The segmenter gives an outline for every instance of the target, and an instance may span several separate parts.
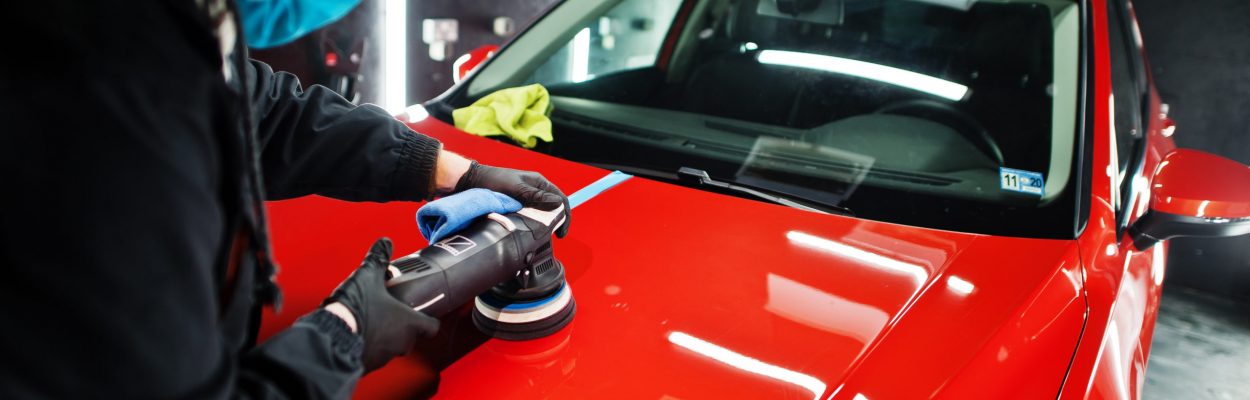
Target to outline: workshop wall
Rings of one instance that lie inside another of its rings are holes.
[[[422,0],[418,2],[410,2],[408,26],[409,34],[409,91],[408,95],[409,103],[420,103],[437,96],[452,85],[452,65],[456,58],[478,47],[488,44],[502,45],[527,26],[556,0]],[[446,59],[440,61],[430,58],[430,46],[422,37],[422,20],[449,17],[458,21],[458,40],[448,46]],[[493,28],[496,17],[507,17],[513,20],[514,31],[504,35],[496,35]]]
[[[1203,0],[1179,2],[1171,0],[1133,0],[1146,46],[1152,72],[1164,102],[1171,104],[1171,114],[1178,126],[1175,138],[1179,146],[1210,152],[1250,165],[1250,2],[1243,0]],[[1250,236],[1222,239],[1180,239],[1172,241],[1167,280],[1169,285],[1178,284],[1220,294],[1250,299]],[[1250,185],[1250,182],[1224,182],[1229,185]]]

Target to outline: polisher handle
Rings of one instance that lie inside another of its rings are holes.
[[[392,295],[428,315],[440,317],[457,308],[472,301],[473,298],[500,283],[516,277],[521,270],[551,257],[549,245],[553,229],[549,226],[553,221],[540,221],[518,214],[505,215],[493,214],[476,220],[463,229],[426,248],[393,261],[392,265],[400,272],[387,281],[387,286]]]

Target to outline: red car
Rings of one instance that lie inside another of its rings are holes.
[[[362,379],[360,397],[531,398],[769,398],[824,399],[1140,398],[1165,269],[1168,237],[1225,236],[1250,232],[1250,168],[1212,155],[1174,148],[1172,123],[1152,84],[1131,6],[1124,0],[673,0],[578,0],[559,3],[504,48],[475,50],[459,67],[470,73],[444,95],[403,115],[414,130],[439,138],[447,148],[495,165],[539,171],[570,194],[616,169],[635,176],[576,208],[568,238],[553,241],[579,307],[573,323],[550,337],[527,341],[492,340],[473,328],[466,308],[445,318],[442,332],[413,353]],[[280,315],[266,315],[262,338],[286,326],[330,291],[375,237],[390,236],[401,255],[424,247],[412,217],[419,203],[355,204],[318,197],[271,203],[273,236],[288,308]],[[541,82],[551,93],[555,141],[531,149],[463,133],[450,125],[452,111],[496,90]]]

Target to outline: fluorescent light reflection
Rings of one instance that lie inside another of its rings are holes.
[[[462,80],[460,73],[461,67],[466,63],[472,59],[471,53],[466,53],[457,58],[453,63],[452,72],[453,84],[457,84]]]
[[[975,290],[975,286],[971,282],[953,275],[952,275],[947,278],[947,287],[954,292],[965,296],[970,294]]]
[[[1162,285],[1165,273],[1165,267],[1166,255],[1164,254],[1163,243],[1158,243],[1153,246],[1152,263],[1152,277],[1156,285]]]
[[[429,117],[428,110],[421,104],[415,104],[405,108],[405,121],[414,123],[422,121]]]
[[[1133,177],[1133,183],[1134,197],[1138,203],[1135,211],[1135,216],[1141,216],[1146,212],[1149,204],[1149,181],[1145,176],[1140,175]]]
[[[384,32],[382,58],[382,80],[380,101],[382,108],[392,115],[401,113],[407,105],[407,34],[407,0],[385,0],[382,6]]]
[[[769,274],[767,278],[768,300],[764,307],[767,311],[792,321],[811,327],[854,339],[862,344],[870,342],[877,336],[888,321],[890,316],[883,310],[835,295],[776,274]]]
[[[573,39],[571,50],[569,55],[570,61],[569,75],[570,81],[576,83],[588,80],[589,76],[588,63],[589,65],[590,39],[590,28],[583,28]]]
[[[692,336],[682,332],[675,331],[669,333],[667,339],[674,344],[732,367],[745,371],[800,386],[813,394],[813,399],[819,399],[826,389],[826,384],[814,377],[774,365],[766,363]]]
[[[797,231],[787,231],[786,238],[793,242],[811,248],[824,251],[855,260],[888,271],[910,276],[916,281],[917,285],[923,284],[928,278],[928,272],[923,266],[898,260],[823,238]]]
[[[760,63],[812,69],[864,78],[916,90],[955,101],[962,100],[968,93],[968,87],[956,83],[925,75],[892,67],[844,58],[806,53],[776,50],[764,50],[759,52],[757,59]]]

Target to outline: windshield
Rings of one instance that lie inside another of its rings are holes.
[[[1079,15],[1074,1],[878,0],[611,0],[566,2],[558,6],[506,48],[447,100],[458,108],[494,90],[533,83],[544,84],[552,95],[555,143],[543,150],[564,158],[662,179],[685,167],[707,171],[712,179],[748,186],[805,202],[852,210],[859,217],[941,229],[1026,237],[1073,237],[1076,206],[1072,193],[1078,105]]]

